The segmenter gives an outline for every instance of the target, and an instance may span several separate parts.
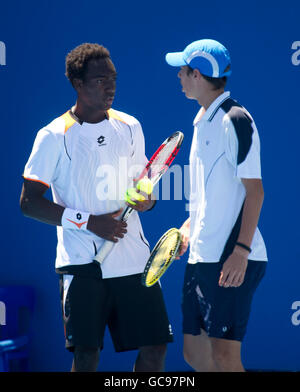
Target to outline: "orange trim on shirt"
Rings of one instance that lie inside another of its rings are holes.
[[[40,180],[35,179],[27,178],[23,176],[23,178],[30,181],[37,182],[41,183],[49,188],[50,188],[50,185]]]
[[[81,226],[85,224],[86,222],[87,224],[87,221],[80,223],[78,223],[67,218],[67,220],[74,224],[80,229],[81,229]]]
[[[112,118],[124,123],[128,125],[126,121],[120,117],[118,115],[114,109],[109,109],[107,112],[108,118]]]
[[[62,115],[61,118],[63,118],[65,123],[65,128],[64,133],[66,133],[71,126],[75,123],[76,123],[76,121],[70,114],[68,110],[67,112]]]

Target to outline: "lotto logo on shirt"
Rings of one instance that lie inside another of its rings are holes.
[[[1,66],[5,66],[6,64],[6,47],[4,42],[0,41],[0,64]]]

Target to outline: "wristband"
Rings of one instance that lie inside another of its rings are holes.
[[[61,219],[61,223],[62,227],[66,229],[85,230],[87,229],[87,225],[90,214],[85,212],[80,211],[71,209],[69,208],[65,208]]]
[[[236,244],[234,244],[245,249],[246,249],[250,254],[252,250],[251,249],[251,248],[244,244],[240,242],[236,242]]]

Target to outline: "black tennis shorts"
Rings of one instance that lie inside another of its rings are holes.
[[[183,334],[200,335],[202,329],[206,331],[209,337],[219,338],[233,340],[242,341],[245,335],[250,313],[252,299],[255,291],[265,273],[267,263],[263,261],[254,261],[248,260],[248,266],[246,272],[244,281],[241,286],[224,288],[219,286],[218,283],[223,263],[205,263],[187,264],[185,273],[182,302],[183,322]]]
[[[123,277],[105,279],[87,276],[65,275],[60,275],[60,287],[66,343],[66,348],[73,352],[75,346],[82,346],[88,348],[103,348],[103,339],[106,326],[109,328],[115,349],[118,352],[137,349],[143,346],[165,344],[173,341],[173,336],[166,309],[161,288],[158,283],[148,288],[141,285],[141,273]]]

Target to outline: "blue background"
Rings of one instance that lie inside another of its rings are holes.
[[[221,41],[231,52],[233,73],[227,85],[233,97],[246,107],[254,117],[260,134],[262,170],[265,192],[265,200],[259,225],[268,249],[269,262],[267,274],[256,293],[242,353],[245,367],[251,369],[300,370],[300,327],[292,324],[292,302],[300,300],[299,285],[300,266],[299,259],[298,192],[299,188],[299,79],[300,67],[292,64],[292,42],[299,40],[299,20],[300,6],[298,1],[273,2],[269,1],[217,1],[211,2],[141,1],[69,1],[13,1],[2,3],[0,11],[0,41],[5,42],[7,51],[6,66],[0,66],[1,162],[2,171],[1,214],[2,232],[0,270],[0,284],[29,284],[37,290],[37,306],[34,318],[34,333],[31,351],[31,369],[37,371],[69,371],[73,357],[65,350],[57,278],[54,269],[56,238],[56,228],[22,217],[18,205],[22,182],[21,176],[37,131],[74,104],[75,94],[64,75],[65,54],[82,42],[96,42],[108,47],[119,74],[114,108],[136,116],[142,123],[145,135],[147,155],[151,154],[159,143],[173,131],[182,130],[186,136],[176,164],[187,165],[192,132],[192,121],[199,108],[196,102],[187,100],[181,91],[176,69],[168,66],[164,60],[166,52],[180,50],[195,39],[212,38]],[[166,367],[168,371],[191,370],[183,360],[180,303],[185,258],[171,266],[162,283],[176,342],[169,345]],[[171,226],[179,226],[186,218],[185,201],[160,201],[152,213],[142,215],[145,233],[152,246],[161,234]],[[131,370],[137,352],[116,354],[107,333],[99,370]]]

